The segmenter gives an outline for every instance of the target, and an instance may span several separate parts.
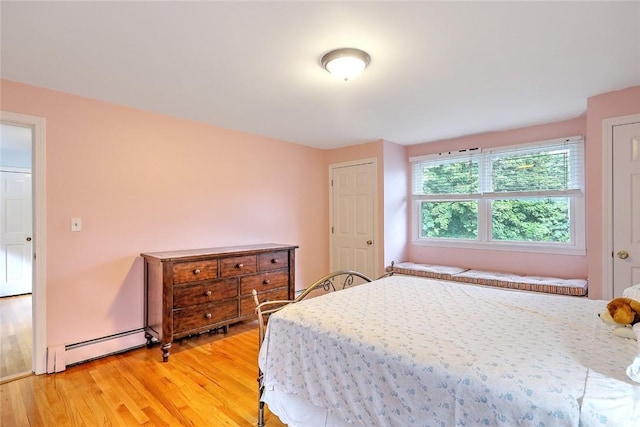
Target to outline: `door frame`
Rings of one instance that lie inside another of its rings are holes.
[[[32,131],[32,194],[33,226],[32,299],[33,356],[32,361],[32,369],[35,374],[41,374],[46,373],[46,262],[46,143],[45,139],[46,131],[46,122],[45,118],[4,111],[0,111],[0,121],[14,125],[31,127]]]
[[[640,114],[631,115],[611,118],[603,120],[602,153],[602,183],[603,183],[602,206],[602,298],[608,300],[613,298],[613,236],[613,158],[612,154],[613,146],[613,130],[615,126],[630,124],[640,122]]]
[[[369,158],[359,160],[339,163],[329,164],[329,171],[328,181],[329,189],[329,243],[330,241],[329,255],[330,271],[334,271],[333,261],[334,249],[334,235],[332,229],[334,223],[333,204],[334,191],[331,182],[333,178],[333,170],[340,168],[350,167],[367,164],[372,164],[375,172],[373,194],[373,239],[375,243],[374,249],[373,271],[378,275],[378,261],[380,250],[378,231],[378,169],[377,158]]]

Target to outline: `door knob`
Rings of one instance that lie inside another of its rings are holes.
[[[31,237],[27,237],[26,240],[28,242],[29,242],[33,239]]]
[[[627,259],[629,257],[629,253],[627,251],[621,250],[616,253],[616,254],[618,258],[623,259]]]
[[[371,240],[367,240],[366,243],[369,247],[370,246],[373,244],[373,241]]]

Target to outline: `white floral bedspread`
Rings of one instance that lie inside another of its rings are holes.
[[[376,426],[601,426],[640,426],[640,385],[626,378],[625,370],[636,354],[637,342],[618,337],[596,317],[607,303],[581,298],[512,291],[413,277],[395,276],[287,306],[270,318],[259,361],[266,386],[297,395],[355,425]]]

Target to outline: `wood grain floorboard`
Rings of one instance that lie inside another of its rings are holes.
[[[256,322],[246,322],[230,327],[228,335],[216,334],[205,334],[173,343],[168,364],[162,362],[159,347],[137,349],[70,367],[66,371],[55,374],[24,377],[0,385],[0,427],[99,426],[255,426],[257,419],[257,369],[258,335]],[[284,426],[277,417],[266,410],[266,427],[279,427]]]
[[[0,298],[0,380],[7,379],[32,372],[32,308],[31,303],[32,299],[31,295],[19,295],[21,296],[5,297]]]

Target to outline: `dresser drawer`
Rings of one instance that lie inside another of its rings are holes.
[[[247,274],[251,274],[257,272],[257,258],[254,254],[250,256],[244,256],[223,258],[220,260],[221,266],[221,277],[232,277]]]
[[[196,305],[174,310],[173,315],[173,322],[174,334],[178,334],[203,328],[221,322],[238,317],[238,299],[231,299],[224,301],[220,301],[213,303]]]
[[[288,300],[288,289],[285,288],[272,291],[263,292],[258,294],[259,301],[261,302],[277,300]],[[255,302],[252,295],[248,296],[244,296],[241,298],[240,315],[242,317],[256,314],[255,308],[256,308]],[[274,307],[268,307],[271,308],[276,308]]]
[[[241,278],[241,295],[250,295],[255,288],[259,293],[281,287],[288,288],[289,275],[288,271],[277,271],[275,272],[270,272],[247,276]]]
[[[173,272],[174,284],[193,282],[198,281],[212,279],[217,277],[217,260],[206,260],[202,261],[177,263],[173,267]]]
[[[190,285],[183,285],[174,287],[174,301],[173,299],[174,308],[178,308],[198,304],[202,304],[235,297],[238,297],[238,282],[236,278],[230,279],[217,280]]]
[[[264,271],[275,270],[288,268],[289,259],[288,256],[288,251],[276,251],[260,254],[259,253],[258,260],[259,270]]]

